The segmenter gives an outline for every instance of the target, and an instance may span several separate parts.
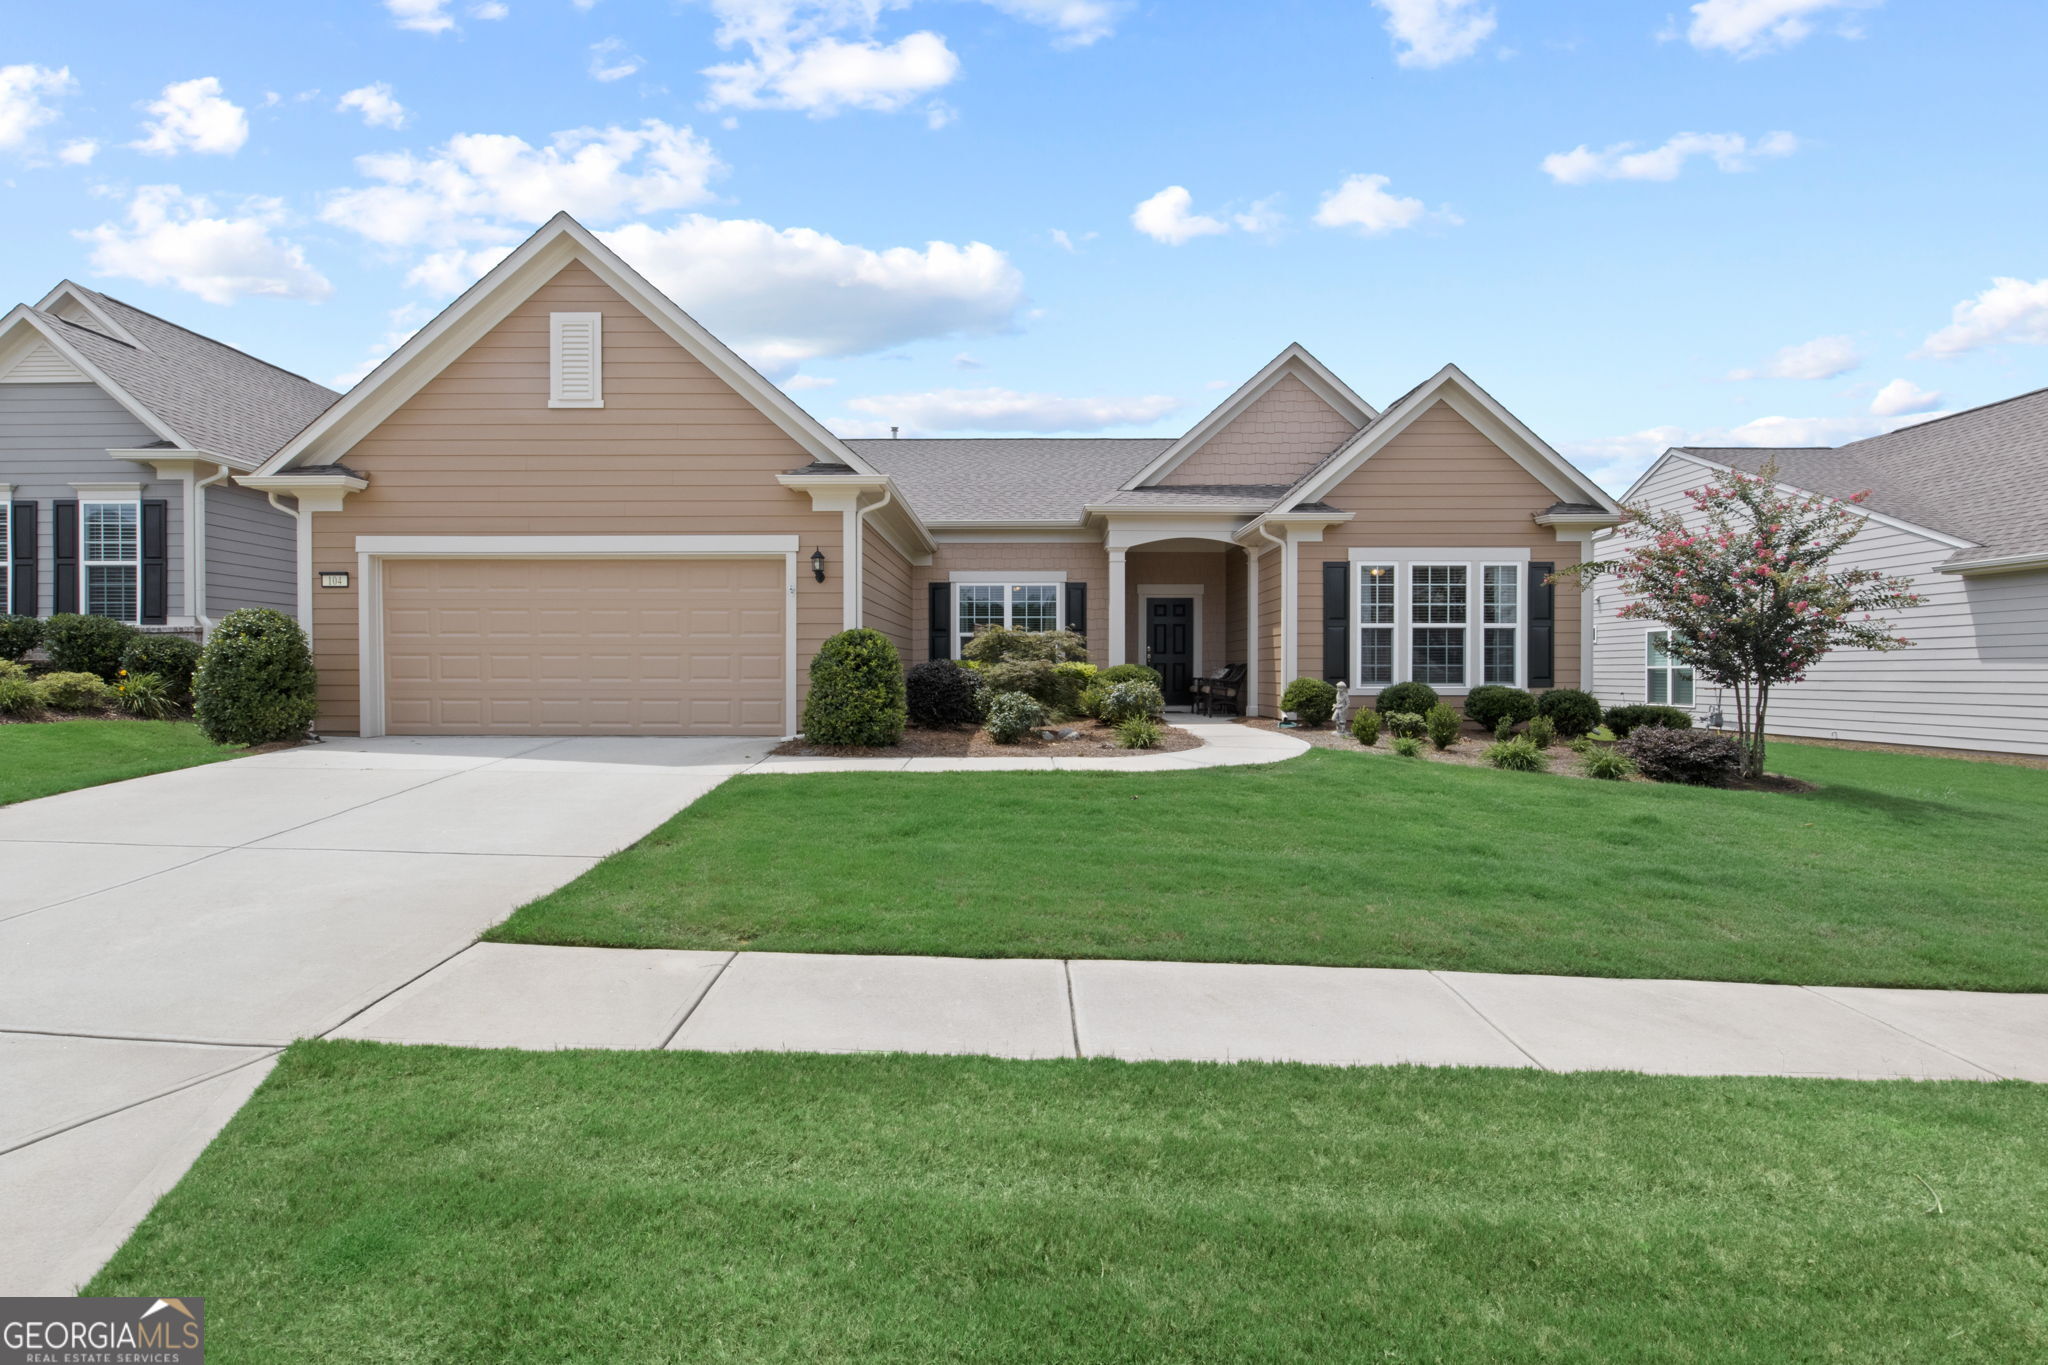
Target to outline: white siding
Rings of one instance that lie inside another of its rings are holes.
[[[1912,578],[1924,605],[1894,614],[1893,624],[1914,646],[1893,652],[1838,650],[1812,670],[1806,682],[1773,688],[1767,727],[1771,733],[1996,752],[2048,753],[2048,571],[1967,578],[1935,570],[1955,549],[1925,536],[1872,522],[1836,559],[1841,567],[1868,567]],[[1595,586],[1595,693],[1607,705],[1645,701],[1644,636],[1653,623],[1617,618],[1627,599],[1610,576]],[[1635,502],[1655,508],[1685,508],[1683,492],[1710,477],[1705,467],[1674,458],[1635,494]],[[1692,711],[1698,717],[1719,706],[1733,724],[1733,699],[1701,679]],[[1613,558],[1612,542],[1604,542],[1598,556]]]

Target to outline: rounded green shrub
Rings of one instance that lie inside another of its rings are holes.
[[[1147,749],[1156,747],[1160,742],[1163,732],[1161,725],[1150,717],[1130,717],[1115,727],[1116,741],[1119,747],[1130,749]]]
[[[1019,692],[997,692],[990,698],[985,726],[992,740],[1000,744],[1016,744],[1032,731],[1050,724],[1050,716],[1043,704],[1027,694]]]
[[[1163,693],[1155,684],[1142,681],[1128,681],[1115,684],[1105,696],[1101,710],[1101,720],[1113,726],[1134,718],[1156,719],[1164,713]]]
[[[41,715],[45,708],[44,693],[34,681],[22,674],[0,675],[0,714],[20,719],[29,719]]]
[[[1602,780],[1622,780],[1636,772],[1636,766],[1628,757],[1610,748],[1597,748],[1583,755],[1583,769],[1589,777]]]
[[[1053,664],[1053,697],[1047,702],[1058,714],[1069,717],[1088,714],[1082,709],[1081,698],[1083,693],[1094,683],[1098,670],[1094,665],[1081,661],[1069,660]]]
[[[1671,706],[1638,704],[1607,708],[1604,719],[1607,728],[1617,740],[1626,738],[1632,730],[1646,726],[1673,729],[1689,729],[1693,727],[1693,718],[1688,712]]]
[[[1283,710],[1293,712],[1300,723],[1308,728],[1319,728],[1329,723],[1336,707],[1337,695],[1335,687],[1324,679],[1309,677],[1298,677],[1288,684],[1282,695],[1281,706]]]
[[[256,744],[297,740],[304,736],[318,712],[317,677],[304,632],[291,617],[269,608],[242,608],[229,613],[213,630],[204,647],[194,682],[195,716],[203,733],[218,744]]]
[[[1041,660],[1012,659],[982,665],[978,671],[979,677],[991,693],[1020,692],[1031,696],[1049,709],[1056,709],[1062,685],[1052,663]]]
[[[20,659],[41,642],[43,633],[43,621],[30,615],[0,614],[0,661],[12,662]]]
[[[1157,687],[1163,687],[1163,675],[1147,665],[1126,663],[1107,667],[1100,670],[1096,678],[1097,684],[1110,687],[1122,682],[1137,681],[1148,682]]]
[[[1077,710],[1080,715],[1091,718],[1100,718],[1103,707],[1110,689],[1097,681],[1084,688],[1077,700]]]
[[[156,675],[175,700],[182,700],[189,695],[201,652],[197,643],[176,635],[142,633],[128,645],[121,658],[120,666],[129,676],[148,672]]]
[[[906,714],[909,724],[922,728],[939,729],[979,725],[983,718],[986,702],[984,685],[978,674],[949,659],[934,659],[910,668],[905,675]]]
[[[883,747],[900,743],[907,719],[905,675],[895,645],[881,632],[865,628],[843,631],[826,639],[811,662],[810,687],[803,715],[803,732],[809,743],[838,746]]]
[[[1549,763],[1547,755],[1524,735],[1514,739],[1489,745],[1483,756],[1491,766],[1502,770],[1533,772],[1546,770]]]
[[[113,703],[114,691],[96,675],[88,672],[66,671],[46,673],[35,680],[46,705],[52,709],[66,711],[92,711],[103,710]]]
[[[1639,728],[1613,748],[1633,762],[1642,774],[1654,781],[1716,787],[1732,780],[1740,772],[1741,752],[1735,740],[1715,731],[1670,729],[1653,726]]]
[[[1440,701],[1439,694],[1429,685],[1417,682],[1405,682],[1391,685],[1381,690],[1373,706],[1384,715],[1394,713],[1424,714]]]
[[[1456,744],[1461,732],[1462,720],[1457,711],[1447,705],[1440,703],[1429,709],[1423,718],[1430,740],[1438,750],[1448,749]]]
[[[1567,738],[1589,733],[1601,724],[1603,709],[1591,694],[1576,689],[1560,688],[1544,692],[1537,700],[1537,714],[1549,718],[1555,727],[1556,733]]]
[[[110,618],[72,613],[58,613],[43,622],[42,644],[54,671],[90,673],[109,683],[116,678],[126,649],[141,634],[134,627]]]
[[[1411,712],[1380,712],[1384,724],[1389,733],[1400,738],[1411,738],[1419,740],[1429,732],[1424,716]]]
[[[1391,742],[1392,751],[1397,755],[1409,758],[1420,758],[1424,752],[1421,738],[1413,736],[1401,735],[1394,738]]]
[[[115,705],[123,712],[141,719],[160,720],[170,718],[177,711],[177,702],[171,689],[163,678],[154,673],[127,671],[113,690]]]
[[[1467,719],[1498,735],[1504,722],[1511,727],[1526,722],[1537,714],[1537,700],[1531,693],[1515,687],[1499,685],[1483,685],[1470,690],[1466,699],[1463,713]]]
[[[1366,709],[1353,714],[1350,725],[1352,735],[1357,742],[1366,747],[1376,746],[1380,737],[1382,726],[1381,716],[1377,711]]]
[[[1550,717],[1539,715],[1530,720],[1526,732],[1526,736],[1537,749],[1546,749],[1556,740],[1556,726]]]

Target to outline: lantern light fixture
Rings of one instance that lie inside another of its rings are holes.
[[[816,581],[820,583],[824,582],[826,578],[826,560],[821,548],[813,551],[810,559],[811,567]]]

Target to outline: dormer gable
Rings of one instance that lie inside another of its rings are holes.
[[[1193,427],[1124,488],[1246,484],[1287,485],[1299,479],[1378,414],[1301,346],[1291,344]]]

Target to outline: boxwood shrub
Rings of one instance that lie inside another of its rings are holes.
[[[42,643],[54,671],[92,673],[103,681],[112,682],[118,675],[123,654],[140,633],[134,627],[110,618],[72,613],[58,613],[43,622]]]
[[[1329,723],[1336,707],[1337,695],[1335,687],[1323,679],[1311,677],[1298,677],[1289,683],[1283,693],[1281,704],[1282,710],[1294,712],[1298,721],[1309,728],[1320,728]]]
[[[203,733],[219,744],[255,744],[296,740],[304,736],[317,713],[317,678],[304,632],[291,617],[269,608],[242,608],[229,613],[213,630],[203,648],[194,683],[195,716]]]
[[[1465,703],[1464,714],[1467,719],[1497,734],[1503,719],[1511,725],[1525,723],[1537,714],[1536,698],[1525,690],[1505,685],[1484,685],[1471,689]]]
[[[1643,775],[1655,781],[1717,787],[1733,779],[1740,770],[1740,753],[1736,740],[1714,731],[1669,729],[1655,726],[1637,728],[1627,739],[1615,744],[1614,749],[1632,761]]]
[[[129,643],[120,660],[120,668],[130,676],[145,673],[156,674],[174,701],[181,701],[190,694],[192,680],[198,665],[201,649],[197,643],[176,635],[142,633]]]
[[[1020,692],[1032,697],[1050,710],[1057,708],[1061,691],[1061,682],[1052,663],[1041,660],[1012,659],[997,663],[983,664],[977,671],[983,683],[991,693]]]
[[[0,661],[14,661],[20,659],[41,642],[44,623],[36,617],[10,614],[0,614]]]
[[[1429,731],[1424,716],[1410,712],[1380,712],[1385,728],[1397,738],[1420,739]]]
[[[0,714],[20,719],[30,719],[42,714],[45,708],[44,694],[41,688],[24,674],[8,674],[0,677]]]
[[[1608,708],[1605,714],[1605,725],[1617,740],[1626,738],[1632,730],[1648,726],[1671,729],[1689,729],[1693,727],[1693,718],[1685,711],[1671,706],[1636,704]]]
[[[1394,684],[1380,691],[1373,706],[1383,715],[1398,713],[1422,715],[1440,702],[1439,694],[1429,685],[1417,682],[1405,682]]]
[[[112,705],[114,690],[94,673],[71,671],[46,673],[35,680],[45,703],[52,709],[66,711],[98,711]]]
[[[1423,718],[1429,737],[1436,748],[1442,750],[1452,747],[1458,742],[1462,724],[1462,720],[1457,711],[1447,705],[1440,703],[1429,709]]]
[[[839,746],[882,747],[900,743],[907,719],[905,675],[895,645],[879,631],[864,628],[844,631],[827,638],[809,667],[811,684],[803,715],[803,733],[810,743]]]
[[[1566,738],[1589,733],[1600,725],[1603,713],[1601,706],[1591,694],[1575,689],[1561,688],[1547,691],[1537,698],[1537,714],[1547,717],[1553,722],[1557,734]]]
[[[1119,683],[1134,681],[1147,682],[1157,687],[1163,686],[1163,674],[1146,665],[1128,663],[1102,668],[1095,677],[1096,684],[1106,687],[1112,687]]]
[[[1355,740],[1363,746],[1370,747],[1376,746],[1380,737],[1382,726],[1380,714],[1375,710],[1366,709],[1354,713],[1351,720],[1351,732]]]
[[[911,667],[905,677],[906,712],[909,724],[922,728],[939,729],[979,725],[984,717],[986,698],[984,685],[977,672],[962,667],[952,659],[936,659]]]

